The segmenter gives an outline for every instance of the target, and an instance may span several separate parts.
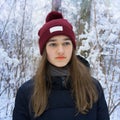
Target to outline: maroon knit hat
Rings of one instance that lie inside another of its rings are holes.
[[[40,54],[42,55],[46,44],[50,38],[56,35],[64,35],[68,36],[71,40],[73,44],[74,49],[76,49],[75,35],[73,31],[72,25],[65,19],[63,18],[62,14],[56,11],[53,11],[49,13],[46,18],[46,22],[39,31],[38,34],[40,38],[39,37],[39,42]]]

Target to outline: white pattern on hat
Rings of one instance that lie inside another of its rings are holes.
[[[58,31],[63,31],[63,26],[55,26],[51,28],[50,29],[50,33],[52,33]]]

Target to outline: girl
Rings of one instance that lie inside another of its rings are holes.
[[[103,91],[101,86],[99,82],[93,78],[91,76],[89,68],[87,61],[80,57],[75,55],[76,44],[75,39],[75,35],[73,31],[72,26],[67,20],[63,18],[62,14],[58,12],[53,11],[48,14],[46,18],[46,22],[38,32],[39,38],[39,43],[40,53],[42,57],[37,70],[36,74],[33,78],[22,85],[18,90],[15,102],[15,107],[13,113],[13,120],[109,120],[108,110]]]

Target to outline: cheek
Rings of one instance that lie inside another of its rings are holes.
[[[49,61],[49,57],[50,55],[49,50],[46,46],[46,52],[48,61]]]
[[[47,51],[47,58],[49,62],[53,60],[52,59],[54,58],[54,55],[52,51]]]
[[[50,54],[51,53],[47,52],[47,57],[48,61],[50,58]]]
[[[73,47],[70,47],[67,51],[68,55],[70,55],[71,56],[73,51]]]
[[[73,48],[71,48],[70,50],[69,48],[68,54],[69,52],[68,56],[69,54],[69,60],[70,60],[73,52]]]

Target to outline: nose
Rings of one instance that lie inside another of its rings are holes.
[[[59,45],[57,51],[59,55],[63,55],[64,53],[64,47],[61,45]]]

